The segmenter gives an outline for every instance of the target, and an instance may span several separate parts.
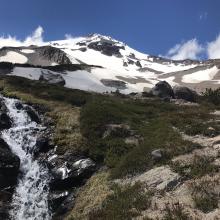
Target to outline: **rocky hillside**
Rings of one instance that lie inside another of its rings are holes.
[[[219,121],[220,95],[219,90],[208,90],[201,96],[186,87],[173,87],[165,81],[157,83],[149,93],[123,95],[118,92],[110,94],[100,94],[68,89],[60,85],[51,85],[44,81],[35,81],[13,76],[1,75],[0,86],[2,95],[0,112],[2,137],[0,144],[0,219],[9,219],[18,212],[13,211],[20,179],[25,173],[19,169],[23,163],[12,150],[14,142],[5,142],[5,134],[18,131],[14,128],[16,120],[10,112],[15,110],[19,114],[27,114],[28,122],[31,126],[32,138],[36,138],[36,144],[32,150],[27,149],[27,153],[41,166],[47,171],[47,185],[40,195],[47,193],[48,213],[49,219],[114,219],[118,220],[125,219],[218,219],[220,211],[219,199],[219,144],[220,126]],[[29,213],[31,220],[35,214],[27,212],[30,203],[26,203],[26,212],[19,212],[23,217]]]
[[[220,64],[220,60],[196,61],[190,60],[174,61],[163,58],[141,53],[131,48],[127,45],[110,37],[104,36],[97,34],[93,34],[88,36],[44,43],[40,45],[32,45],[24,47],[4,47],[0,49],[0,62],[8,62],[20,64],[29,64],[33,67],[27,66],[23,67],[15,65],[13,69],[8,74],[24,77],[35,80],[39,80],[39,75],[44,72],[44,68],[48,70],[47,66],[54,66],[66,64],[71,64],[80,66],[82,65],[85,67],[80,69],[62,68],[55,69],[49,73],[56,78],[56,76],[63,79],[63,85],[68,88],[79,89],[87,91],[92,91],[101,93],[115,91],[119,89],[122,93],[127,94],[133,92],[140,92],[147,91],[160,81],[165,80],[173,86],[177,85],[189,87],[200,92],[205,90],[208,87],[217,88],[219,84]],[[0,69],[0,73],[6,73]]]

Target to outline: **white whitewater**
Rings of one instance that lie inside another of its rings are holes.
[[[47,169],[43,166],[36,160],[34,160],[32,153],[36,143],[37,134],[44,128],[31,120],[27,114],[24,109],[18,110],[15,105],[19,102],[19,100],[8,98],[4,98],[8,113],[13,122],[13,124],[11,128],[2,132],[2,137],[8,144],[13,152],[19,157],[21,162],[20,167],[20,171],[21,173],[18,180],[18,184],[15,190],[13,197],[12,203],[12,207],[10,215],[13,220],[47,220],[51,219],[49,212],[48,203],[48,195],[49,191],[48,186],[48,173]]]

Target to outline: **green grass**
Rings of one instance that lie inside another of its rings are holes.
[[[173,124],[172,117],[179,117],[178,113],[182,110],[173,104],[162,102],[158,99],[141,101],[136,101],[114,97],[93,97],[93,100],[89,101],[83,108],[81,114],[81,128],[82,134],[86,137],[88,142],[87,145],[89,155],[94,159],[101,162],[103,161],[106,165],[112,168],[111,173],[111,178],[119,178],[125,176],[134,174],[151,168],[155,163],[151,157],[152,150],[160,148],[164,149],[165,152],[161,163],[166,162],[175,155],[186,153],[191,151],[199,146],[188,141],[184,141],[179,133],[173,129]],[[107,138],[102,138],[108,124],[123,124],[127,125],[141,137],[141,141],[138,147],[136,146],[125,144],[123,135],[127,135],[125,131],[121,132],[120,135],[113,135]],[[190,117],[190,114],[182,115],[183,118]]]
[[[134,217],[136,217],[140,215],[142,210],[144,210],[148,208],[150,204],[151,200],[151,193],[146,193],[141,185],[142,184],[137,183],[136,184],[132,186],[128,185],[122,187],[122,186],[115,185],[113,188],[113,194],[109,195],[104,202],[102,208],[97,210],[90,213],[89,220],[121,220],[123,219],[130,220]]]
[[[214,164],[213,163],[214,159],[211,157],[210,157],[203,155],[201,156],[195,155],[192,162],[188,165],[184,165],[184,167],[182,164],[178,163],[173,164],[172,166],[175,172],[177,172],[182,176],[189,178],[194,178],[201,177],[207,174],[213,174],[219,171],[219,167]]]
[[[176,127],[189,134],[204,133],[204,128],[213,125],[202,123],[216,117],[209,114],[210,108],[202,105],[200,108],[193,106],[189,107],[177,106],[171,103],[163,102],[159,99],[134,100],[124,96],[109,96],[64,88],[60,86],[50,85],[17,77],[11,77],[7,76],[2,78],[0,85],[2,92],[6,95],[18,97],[30,102],[36,102],[48,107],[47,114],[52,118],[55,125],[55,131],[54,140],[57,145],[60,153],[64,153],[69,149],[75,150],[80,149],[97,162],[108,166],[111,170],[111,178],[120,178],[128,175],[132,175],[146,170],[152,168],[156,162],[152,160],[151,155],[152,150],[157,149],[164,149],[164,154],[162,159],[159,163],[166,163],[174,156],[192,151],[200,146],[183,140],[181,136],[173,127]],[[125,129],[118,129],[106,138],[102,138],[108,124],[123,124],[129,127],[140,139],[138,146],[131,144],[125,144],[125,138],[129,135],[129,131]]]

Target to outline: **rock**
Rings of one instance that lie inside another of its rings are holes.
[[[9,129],[11,127],[12,123],[10,118],[7,114],[7,109],[5,105],[3,100],[1,98],[0,103],[0,130],[7,129]]]
[[[144,173],[122,181],[123,184],[133,184],[137,182],[141,182],[145,184],[146,184],[148,189],[157,190],[165,190],[169,191],[171,190],[178,185],[181,181],[181,176],[178,174],[172,171],[169,166],[161,166],[152,169]]]
[[[50,187],[52,191],[56,190],[57,191],[67,190],[73,187],[75,187],[83,185],[86,179],[90,177],[95,170],[96,166],[94,162],[90,159],[89,158],[85,158],[77,159],[77,157],[73,155],[72,156],[67,154],[62,156],[58,156],[48,162],[49,167],[52,177],[50,185]]]
[[[20,161],[19,157],[13,154],[10,149],[6,142],[2,139],[0,139],[0,190],[6,188],[15,186],[17,182],[17,178],[19,171]]]
[[[195,102],[197,97],[198,96],[196,92],[186,87],[182,87],[176,86],[173,88],[175,98],[178,99],[182,99],[186,101],[193,102]]]
[[[92,42],[88,44],[88,48],[98,51],[99,51],[105,55],[110,56],[114,55],[116,56],[120,56],[120,54],[121,56],[120,49],[124,49],[124,47],[122,46],[115,45],[114,42],[109,41],[104,39],[100,39],[102,40],[96,42]]]
[[[41,137],[38,137],[36,141],[36,145],[34,151],[34,156],[36,157],[41,153],[46,153],[52,149],[54,148],[54,146],[50,144],[50,139],[48,137],[44,136],[39,136]]]
[[[60,85],[63,86],[65,85],[65,81],[63,77],[59,74],[55,74],[48,70],[46,71],[41,71],[41,77],[40,75],[39,81],[46,82],[50,84]]]
[[[106,125],[106,126],[105,130],[103,134],[103,138],[110,137],[108,136],[121,137],[129,137],[131,132],[130,130],[130,126],[125,124],[110,124]]]
[[[39,116],[37,112],[31,107],[27,105],[24,107],[24,108],[26,112],[32,121],[37,122],[35,123],[40,123],[41,121]]]
[[[16,102],[15,105],[15,107],[19,110],[23,109],[23,106],[20,102]]]
[[[50,193],[49,197],[48,201],[49,199],[49,204],[51,208],[53,211],[58,209],[63,201],[68,197],[69,193],[68,191],[63,191],[65,192],[61,191],[62,192],[58,191],[57,191]]]
[[[9,212],[11,207],[10,206],[11,201],[12,197],[12,193],[5,191],[1,191],[0,189],[0,219],[3,220],[8,220],[10,219]]]
[[[174,93],[172,88],[169,83],[168,83],[165,81],[161,81],[159,82],[152,88],[150,92],[155,96],[157,96],[161,98],[174,98]]]
[[[70,212],[73,209],[75,200],[75,192],[71,192],[73,193],[69,193],[59,205],[56,210],[56,212],[54,216],[53,217],[54,220],[57,220],[64,219],[64,216],[66,216],[66,213]]]
[[[161,160],[163,156],[163,152],[162,149],[155,149],[157,150],[153,150],[151,153],[152,159],[156,161],[157,161]]]
[[[126,83],[123,81],[118,80],[104,79],[99,80],[106,86],[108,87],[112,87],[118,89],[123,90],[127,88]]]

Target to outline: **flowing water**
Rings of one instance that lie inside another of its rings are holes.
[[[16,187],[13,197],[12,204],[12,208],[10,212],[10,215],[13,220],[47,220],[51,219],[49,210],[48,205],[48,195],[49,191],[48,184],[48,170],[33,157],[33,151],[35,147],[36,143],[37,136],[44,128],[36,123],[32,121],[26,112],[23,108],[19,110],[16,107],[16,103],[19,103],[19,100],[8,98],[4,98],[5,104],[8,110],[8,114],[13,122],[12,128],[2,131],[2,137],[7,143],[11,149],[20,159],[20,174],[18,180],[18,184]]]

